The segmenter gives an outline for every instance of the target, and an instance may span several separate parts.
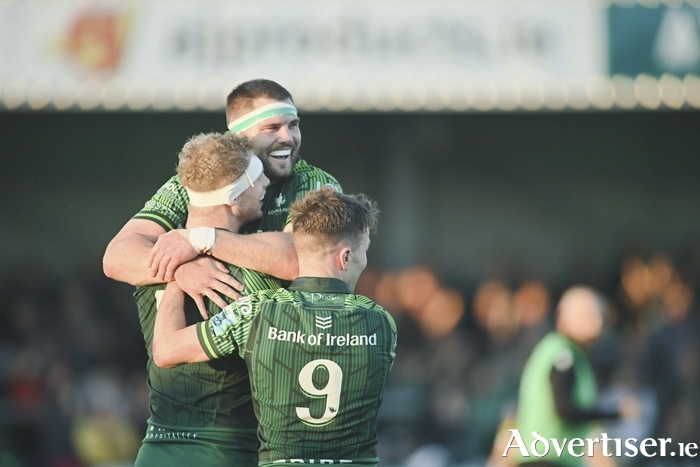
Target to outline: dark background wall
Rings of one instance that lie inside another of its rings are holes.
[[[428,263],[456,281],[475,279],[506,267],[561,282],[572,273],[593,277],[617,264],[622,250],[637,247],[644,253],[659,250],[678,255],[697,248],[700,238],[700,137],[700,112],[674,112],[454,114],[302,114],[303,156],[338,177],[347,192],[365,192],[378,200],[384,214],[369,260],[375,267],[390,269],[418,262]],[[0,263],[6,271],[25,264],[40,262],[50,269],[68,274],[82,268],[98,268],[100,257],[110,237],[174,171],[178,150],[189,136],[201,131],[223,131],[223,113],[38,113],[0,112],[0,140],[3,179],[0,190]]]

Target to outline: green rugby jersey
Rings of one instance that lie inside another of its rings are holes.
[[[282,231],[289,221],[289,208],[293,202],[304,197],[310,191],[319,189],[325,185],[331,185],[339,191],[343,191],[336,179],[324,171],[310,165],[300,158],[294,166],[293,174],[286,179],[273,182],[267,187],[263,203],[263,217],[259,220],[249,223],[241,229],[241,233],[250,233],[260,231]],[[184,226],[187,218],[187,206],[189,202],[189,198],[185,189],[180,183],[179,176],[175,175],[167,181],[134,217],[136,219],[145,219],[153,221],[160,225],[167,231]]]
[[[594,425],[590,422],[572,423],[563,420],[557,413],[550,378],[550,373],[555,365],[563,364],[572,368],[576,377],[571,398],[580,409],[590,409],[594,407],[597,396],[597,389],[594,374],[588,358],[579,346],[557,332],[551,332],[542,339],[533,350],[524,368],[520,386],[517,420],[517,427],[528,450],[535,438],[532,433],[537,431],[540,436],[547,439],[554,438],[561,442],[566,439],[585,438]],[[557,457],[555,450],[551,449],[544,458],[532,456],[528,458],[519,457],[519,462],[523,463],[546,460],[558,465],[571,466],[583,466],[582,459],[571,456],[565,449],[561,457]],[[538,445],[537,449],[541,452],[542,448]]]
[[[209,358],[223,358],[237,351],[246,360],[250,373],[255,411],[259,421],[258,435],[261,442],[260,465],[286,465],[336,463],[351,463],[361,465],[376,465],[376,422],[387,378],[395,357],[396,329],[393,319],[384,309],[365,297],[352,294],[345,283],[337,279],[302,277],[294,281],[288,290],[261,291],[240,299],[206,322],[196,325],[200,342]]]
[[[263,217],[242,227],[241,232],[248,233],[267,231],[282,231],[290,221],[289,215],[290,207],[294,202],[305,197],[309,191],[318,190],[325,185],[329,185],[342,193],[342,188],[335,178],[324,171],[312,166],[300,159],[294,166],[294,172],[291,177],[270,183],[266,188],[263,204]]]
[[[138,287],[134,295],[138,308],[140,322],[148,356],[147,361],[150,417],[148,430],[143,443],[164,443],[196,441],[208,441],[212,443],[231,443],[240,447],[243,452],[256,452],[258,445],[255,435],[257,424],[252,406],[248,371],[244,361],[237,354],[214,362],[186,364],[171,368],[160,368],[153,362],[152,351],[153,334],[157,307],[165,288],[165,284]],[[257,272],[229,265],[230,274],[245,284],[245,294],[260,290],[279,288],[279,280]],[[204,321],[193,300],[186,296],[185,309],[187,325]],[[212,316],[221,310],[217,305],[207,300],[208,312]]]

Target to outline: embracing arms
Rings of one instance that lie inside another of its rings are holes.
[[[210,254],[220,260],[230,264],[264,273],[285,280],[294,280],[298,275],[298,261],[290,233],[272,232],[264,232],[247,235],[234,233],[221,229],[216,229],[214,246]],[[197,255],[189,242],[189,229],[180,229],[171,231],[159,237],[157,241],[150,252],[148,262],[150,269],[150,275],[161,282],[172,280],[176,270],[180,265]]]
[[[160,367],[172,367],[182,363],[202,362],[209,360],[198,339],[195,325],[187,326],[185,319],[184,306],[185,295],[181,288],[174,281],[167,285],[162,299],[158,307],[155,323],[152,352],[154,362]]]

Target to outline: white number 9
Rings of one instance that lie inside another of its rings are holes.
[[[312,398],[326,397],[326,404],[324,414],[319,418],[312,417],[308,407],[296,407],[296,413],[299,419],[307,424],[315,426],[322,426],[331,422],[338,413],[343,374],[339,365],[330,360],[323,359],[319,359],[310,362],[303,367],[299,374],[298,379],[300,385],[305,394]],[[328,380],[324,388],[317,389],[314,384],[312,377],[314,372],[319,368],[328,371]]]

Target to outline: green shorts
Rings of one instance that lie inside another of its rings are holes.
[[[254,430],[242,430],[207,428],[166,427],[149,422],[146,434],[136,460],[135,467],[188,467],[200,465],[210,467],[258,467],[258,451],[259,443]]]

